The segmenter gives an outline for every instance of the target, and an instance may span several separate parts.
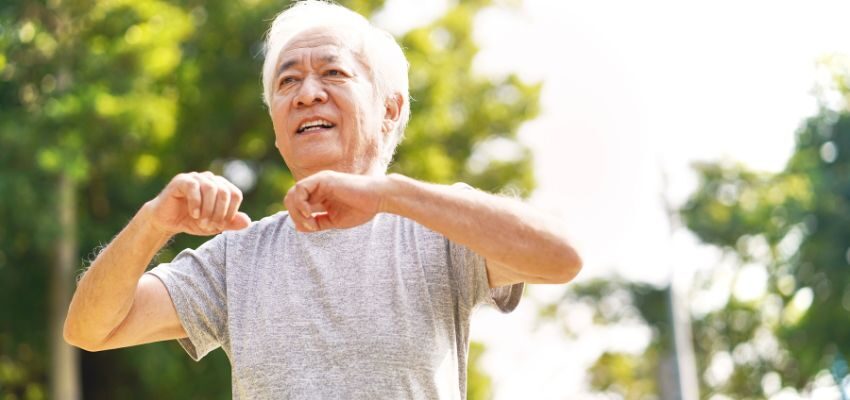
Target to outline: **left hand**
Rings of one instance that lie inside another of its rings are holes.
[[[384,189],[388,181],[385,176],[367,176],[328,171],[322,171],[299,181],[288,191],[284,199],[284,203],[297,229],[302,232],[313,232],[321,230],[349,228],[368,222],[382,209],[384,198]]]

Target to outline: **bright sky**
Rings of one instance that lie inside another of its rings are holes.
[[[672,267],[689,274],[698,269],[715,267],[719,261],[718,251],[698,245],[688,232],[671,233],[663,207],[663,194],[678,206],[697,185],[690,163],[701,160],[736,159],[755,169],[780,171],[792,150],[795,131],[803,118],[815,112],[815,103],[810,93],[815,81],[815,60],[828,53],[850,53],[849,1],[818,1],[594,1],[520,0],[503,2],[480,13],[475,26],[476,38],[482,49],[475,63],[477,73],[498,76],[515,71],[528,81],[544,81],[541,117],[524,125],[519,137],[534,150],[538,188],[531,202],[563,218],[586,264],[579,280],[618,273],[629,278],[659,283],[668,281]],[[584,371],[606,345],[637,352],[645,344],[647,333],[639,327],[623,327],[612,330],[591,329],[587,310],[573,310],[562,319],[572,327],[587,327],[587,333],[576,340],[566,340],[554,323],[534,329],[535,305],[557,297],[564,287],[534,286],[516,312],[505,316],[486,309],[473,320],[472,337],[489,345],[484,366],[493,377],[496,399],[534,398],[539,399],[587,398]],[[446,1],[389,0],[386,11],[375,22],[396,34],[430,20],[445,11]],[[824,397],[837,396],[827,390]]]

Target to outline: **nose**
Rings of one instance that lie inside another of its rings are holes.
[[[294,99],[296,107],[302,107],[325,103],[327,100],[327,94],[319,79],[312,76],[308,76],[303,81]]]

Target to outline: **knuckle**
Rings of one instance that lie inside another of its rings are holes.
[[[203,189],[200,183],[194,180],[192,180],[188,182],[188,188],[187,193],[188,191],[188,197],[193,198],[200,198]]]
[[[214,185],[210,182],[205,180],[202,180],[198,182],[199,185],[201,190],[205,192],[215,191],[216,189]]]
[[[175,187],[180,187],[184,185],[190,178],[185,174],[181,173],[174,176],[171,181],[170,181],[168,186]]]

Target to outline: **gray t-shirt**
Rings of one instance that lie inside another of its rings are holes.
[[[484,258],[409,219],[391,214],[379,214],[368,223],[349,229],[302,233],[296,231],[286,211],[257,221],[244,230],[220,234],[194,250],[184,250],[170,263],[162,264],[149,271],[166,285],[188,338],[178,341],[195,361],[218,347],[222,347],[231,362],[234,399],[303,399],[326,398],[367,399],[465,399],[470,314],[478,305],[488,303],[507,313],[515,308],[521,297],[523,283],[489,290]]]

